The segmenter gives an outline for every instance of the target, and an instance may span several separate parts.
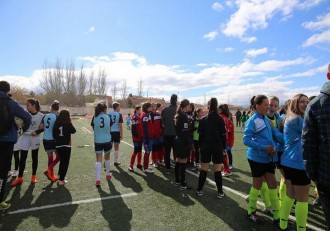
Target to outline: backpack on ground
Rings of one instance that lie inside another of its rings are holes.
[[[9,105],[8,102],[10,100],[6,99],[0,99],[0,135],[4,135],[8,133],[12,127],[13,123],[13,117],[10,111]]]

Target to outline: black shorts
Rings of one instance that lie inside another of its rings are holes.
[[[120,143],[120,132],[110,132],[111,136],[111,142],[118,143]]]
[[[281,157],[283,153],[284,152],[278,152],[280,151],[277,152],[278,160],[275,164],[276,164],[276,168],[278,169],[282,169],[281,161]]]
[[[309,185],[311,182],[312,181],[308,178],[306,170],[301,170],[288,167],[284,166],[281,167],[283,168],[285,175],[285,179],[287,179],[291,181],[292,185],[296,185],[301,186]]]
[[[201,162],[204,163],[208,163],[212,161],[214,165],[215,164],[222,164],[223,162],[223,146],[217,143],[211,144],[207,144],[203,143],[201,146],[200,150],[201,156]]]
[[[177,158],[184,159],[189,157],[190,153],[190,145],[188,141],[182,140],[178,138],[175,138],[174,143],[174,145],[173,150]]]
[[[94,143],[95,147],[95,153],[97,154],[101,154],[106,153],[104,154],[109,154],[112,148],[112,146],[111,142],[106,142],[108,143]]]
[[[54,140],[43,140],[43,144],[45,151],[45,152],[49,153],[47,152],[54,152],[56,149],[56,141]]]
[[[252,176],[255,177],[261,177],[265,175],[265,173],[268,173],[275,174],[275,163],[272,162],[268,163],[261,163],[248,159],[249,164],[251,169]]]

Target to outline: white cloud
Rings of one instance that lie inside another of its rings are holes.
[[[317,30],[321,32],[311,35],[303,44],[303,47],[306,47],[321,43],[330,43],[330,13],[327,13],[329,14],[318,16],[316,20],[317,21],[313,21],[305,22],[301,25],[305,28],[311,30]]]
[[[321,43],[330,43],[330,29],[326,31],[323,31],[325,32],[319,34],[315,34],[310,37],[303,43],[303,47],[306,47]]]
[[[96,31],[94,30],[96,30],[94,26],[90,26],[92,27],[89,27],[88,32],[92,33]]]
[[[226,0],[225,3],[227,7],[232,8],[234,7],[234,2],[231,0]]]
[[[245,51],[247,57],[255,57],[262,54],[266,54],[268,52],[268,48],[266,47],[259,49],[250,49]]]
[[[313,21],[305,22],[301,25],[307,29],[314,30],[320,30],[325,28],[329,28],[330,26],[330,13],[329,13],[325,15],[318,16],[316,21]]]
[[[314,76],[319,73],[324,73],[325,76],[328,68],[328,65],[324,65],[316,68],[310,69],[309,70],[304,72],[300,72],[288,75],[283,78],[285,78],[292,77],[290,78],[295,77],[310,77]]]
[[[222,5],[218,2],[214,2],[212,5],[212,9],[215,11],[222,11],[224,9]]]
[[[235,49],[232,47],[226,47],[226,49],[225,47],[223,51],[229,53],[229,52],[233,52]]]
[[[304,9],[312,7],[323,1],[321,0],[309,0],[301,2],[298,0],[289,0],[291,1],[283,0],[272,1],[266,0],[243,0],[235,2],[237,7],[238,8],[236,12],[232,14],[230,18],[222,30],[223,34],[229,37],[236,37],[241,39],[241,41],[250,43],[256,41],[258,38],[249,36],[246,33],[250,30],[258,30],[267,28],[270,20],[277,14],[281,14],[282,20],[286,20],[287,18],[291,17],[293,10],[297,8]]]
[[[216,31],[212,31],[208,33],[203,36],[204,39],[211,41],[215,39],[218,35],[219,33]]]

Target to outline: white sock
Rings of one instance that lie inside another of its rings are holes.
[[[110,160],[105,160],[106,174],[107,175],[111,174],[110,173]]]
[[[114,151],[114,162],[118,162],[119,160],[119,151]]]
[[[96,162],[95,166],[96,170],[96,180],[99,181],[100,180],[101,168],[101,162]]]

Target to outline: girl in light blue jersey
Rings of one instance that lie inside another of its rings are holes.
[[[96,162],[95,166],[96,172],[96,187],[100,187],[101,181],[100,183],[100,179],[102,160],[102,156],[104,152],[105,165],[106,169],[106,180],[110,180],[112,176],[110,173],[110,153],[112,148],[110,130],[110,123],[111,123],[109,115],[105,113],[107,113],[107,107],[104,103],[99,103],[95,109],[95,114],[92,120],[91,125],[94,131],[94,139],[96,158]]]
[[[120,105],[118,102],[114,102],[113,105],[113,112],[112,110],[109,114],[111,119],[111,142],[113,143],[114,147],[114,164],[115,166],[119,166],[120,165],[119,158],[119,148],[120,140],[122,139],[123,135],[123,130],[122,126],[123,120],[122,114],[120,112]]]

